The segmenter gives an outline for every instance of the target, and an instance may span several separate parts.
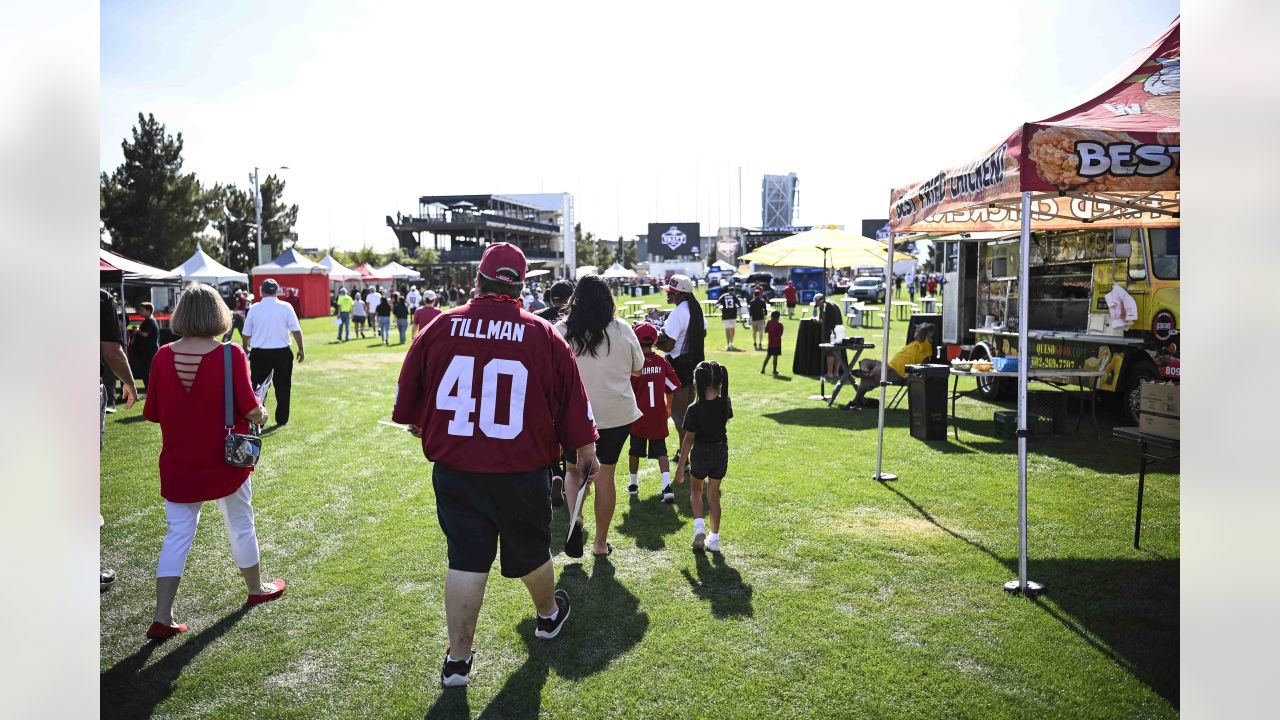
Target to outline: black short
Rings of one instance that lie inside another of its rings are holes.
[[[630,437],[630,442],[629,457],[657,459],[668,455],[665,438],[655,439],[646,439],[633,434]]]
[[[465,473],[436,463],[432,469],[438,521],[447,541],[448,567],[453,570],[488,574],[500,544],[500,569],[503,576],[513,578],[523,577],[550,560],[550,525],[552,514],[549,476],[545,468],[523,473],[501,474]]]
[[[352,316],[351,318],[354,325],[359,326],[363,326],[365,323],[366,316]]]
[[[782,347],[769,347],[766,352],[766,358],[773,356],[782,356]]]
[[[695,440],[691,453],[690,470],[692,476],[699,479],[723,479],[727,471],[728,450],[727,443],[723,442],[713,443],[700,443]]]
[[[616,465],[620,457],[625,442],[630,434],[630,425],[625,425],[612,428],[597,428],[599,437],[596,443],[596,453],[599,463],[607,465]],[[577,464],[576,448],[572,449],[564,449],[564,460],[571,464]]]

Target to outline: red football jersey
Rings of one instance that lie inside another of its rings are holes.
[[[631,433],[641,438],[653,440],[666,438],[668,434],[668,425],[669,409],[666,398],[667,394],[678,389],[681,385],[674,369],[666,357],[653,352],[646,352],[644,365],[640,377],[633,376],[631,380],[637,404],[643,415],[632,424]]]
[[[481,297],[436,318],[414,341],[406,356],[398,381],[393,421],[423,427],[423,451],[428,459],[462,472],[487,473],[526,472],[550,465],[558,455],[557,447],[579,448],[599,438],[589,414],[588,400],[572,350],[550,324],[510,303]]]

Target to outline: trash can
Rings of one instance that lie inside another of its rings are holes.
[[[915,438],[928,441],[945,440],[947,435],[947,382],[949,375],[949,367],[945,365],[923,365],[907,365],[907,375],[910,435]]]

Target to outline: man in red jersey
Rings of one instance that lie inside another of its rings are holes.
[[[629,459],[630,480],[627,490],[631,495],[638,495],[638,472],[640,459],[644,457],[658,460],[662,481],[660,496],[664,502],[674,502],[674,495],[671,490],[669,460],[665,441],[669,434],[670,395],[682,386],[674,369],[668,360],[653,350],[660,336],[657,327],[647,322],[642,322],[633,327],[644,354],[644,364],[640,375],[631,378],[637,405],[643,415],[631,425]]]
[[[572,350],[550,323],[520,309],[518,301],[527,268],[521,249],[504,242],[488,246],[478,267],[476,298],[436,319],[414,341],[401,368],[393,414],[394,421],[410,425],[423,442],[424,455],[432,462],[438,521],[447,539],[449,568],[444,589],[449,639],[441,681],[447,687],[468,685],[475,627],[491,565],[500,548],[501,575],[523,580],[537,609],[536,638],[556,638],[570,612],[568,593],[556,589],[550,550],[551,497],[546,467],[553,462],[560,446],[577,449],[579,465],[588,483],[598,468],[594,443],[598,437]]]

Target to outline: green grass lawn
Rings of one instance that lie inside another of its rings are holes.
[[[1131,547],[1138,464],[1135,445],[1094,435],[1087,419],[1079,434],[1030,441],[1030,576],[1050,589],[1039,601],[1008,597],[1000,586],[1017,575],[1016,445],[994,437],[991,403],[960,401],[960,441],[924,443],[908,435],[906,405],[887,413],[885,467],[902,479],[884,484],[873,482],[876,414],[832,409],[811,399],[819,383],[790,373],[796,321],[788,321],[780,378],[758,374],[763,352],[723,352],[723,332],[712,318],[708,354],[730,368],[735,409],[723,499],[722,556],[692,554],[688,492],[673,507],[657,503],[657,463],[644,463],[638,500],[620,490],[610,558],[572,560],[553,547],[559,584],[573,596],[573,614],[560,638],[548,643],[533,639],[532,608],[522,584],[493,574],[477,633],[471,689],[442,692],[437,679],[447,638],[443,610],[444,541],[435,517],[429,467],[415,438],[375,421],[388,418],[404,346],[383,347],[371,338],[336,345],[330,318],[306,321],[308,360],[295,368],[293,414],[289,426],[266,436],[264,461],[252,478],[264,572],[290,582],[283,600],[244,610],[244,593],[216,507],[207,504],[175,610],[192,631],[157,646],[143,641],[154,607],[154,572],[165,524],[156,471],[160,429],[141,418],[141,406],[109,415],[102,469],[102,563],[121,577],[101,599],[102,717],[233,718],[602,717],[1137,718],[1178,716],[1179,489],[1177,473],[1149,475],[1144,506],[1143,550]],[[558,508],[552,533],[563,539],[567,512]],[[750,332],[738,329],[737,347],[750,347]],[[896,324],[892,349],[902,346],[902,324]],[[879,345],[880,330],[860,332]]]

